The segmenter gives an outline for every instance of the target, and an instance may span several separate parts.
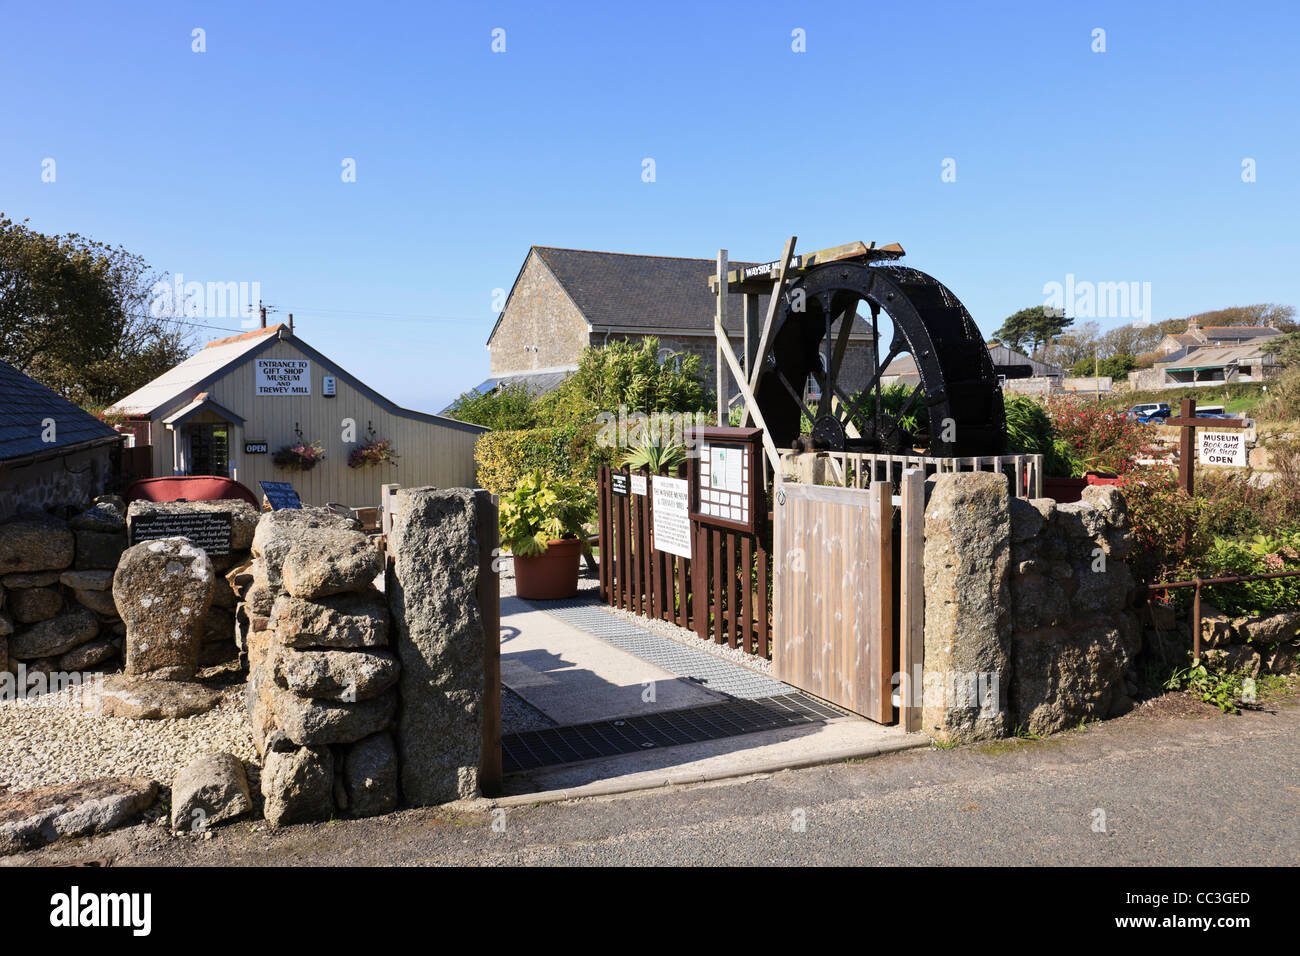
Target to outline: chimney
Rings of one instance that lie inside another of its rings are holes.
[[[289,332],[292,334],[294,330],[294,321],[292,312],[287,314]]]
[[[267,327],[267,312],[266,308],[259,299],[260,326],[263,330]]]

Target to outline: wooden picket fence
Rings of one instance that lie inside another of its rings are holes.
[[[771,657],[771,561],[770,530],[765,519],[754,536],[690,521],[694,560],[655,549],[653,541],[653,503],[651,494],[614,495],[610,475],[617,470],[629,479],[635,473],[654,481],[644,468],[639,472],[603,466],[598,476],[599,526],[598,532],[600,597],[606,603],[650,618],[665,620],[694,631],[699,637],[765,658]],[[686,466],[680,467],[676,476],[686,478]]]

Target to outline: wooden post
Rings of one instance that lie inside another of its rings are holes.
[[[759,295],[755,293],[747,293],[744,297],[744,359],[743,368],[747,381],[753,376],[754,359],[760,332]]]
[[[384,535],[390,534],[396,507],[397,493],[401,485],[396,483],[381,484],[381,497],[380,501],[381,511],[381,530]]]
[[[728,251],[724,249],[718,251],[717,268],[718,295],[716,310],[716,324],[724,330],[724,334],[717,343],[715,362],[715,373],[717,392],[717,426],[724,427],[729,424],[726,382],[727,378],[724,366],[723,348],[731,349],[726,337],[727,304],[729,293],[727,278],[728,264]]]
[[[482,729],[479,776],[481,792],[489,796],[499,794],[502,784],[500,645],[500,602],[499,575],[496,570],[499,542],[499,510],[497,497],[481,489],[476,494],[476,534],[479,550],[479,571],[476,594],[481,613],[484,636],[483,660],[484,678],[481,725]]]
[[[1194,494],[1194,477],[1195,425],[1185,424],[1180,427],[1179,452],[1180,456],[1179,467],[1179,485],[1189,497]],[[1185,398],[1181,403],[1180,418],[1186,420],[1195,418],[1196,404],[1195,399]]]
[[[899,723],[904,732],[918,732],[921,728],[924,645],[924,573],[923,560],[924,542],[925,474],[922,468],[904,471],[901,482],[900,587],[900,696]]]

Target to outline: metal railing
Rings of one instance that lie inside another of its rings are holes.
[[[1196,578],[1185,581],[1179,581],[1139,586],[1137,591],[1148,596],[1156,592],[1179,588],[1194,587],[1192,631],[1193,639],[1193,660],[1198,663],[1200,656],[1202,621],[1201,592],[1203,587],[1221,584],[1231,584],[1290,577],[1300,576],[1300,571],[1283,571],[1251,575],[1226,576],[1211,578]]]

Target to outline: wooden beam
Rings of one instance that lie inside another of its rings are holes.
[[[921,730],[924,645],[924,507],[925,471],[919,468],[904,471],[901,482],[900,585],[900,676],[899,691],[900,695],[899,724],[905,732],[912,733]]]
[[[781,292],[786,280],[787,270],[794,253],[797,237],[791,236],[786,243],[779,263],[778,276],[773,284],[769,298],[768,309],[748,378],[745,393],[748,402],[742,424],[758,423],[757,403],[752,401],[752,395],[762,371],[771,343],[772,329]]]
[[[724,331],[718,339],[715,364],[715,374],[717,394],[717,425],[726,427],[729,423],[726,381],[722,361],[724,349],[730,355],[731,349],[729,340],[725,332],[728,294],[722,283],[727,273],[728,255],[727,250],[723,249],[718,251],[717,264],[717,278],[719,286],[715,316],[715,324]]]
[[[793,258],[788,271],[793,274],[800,274],[818,265],[829,262],[859,259],[866,261],[891,260],[901,258],[906,253],[897,242],[881,246],[874,242],[865,243],[859,241],[820,250]],[[732,269],[726,273],[729,292],[762,293],[777,271],[780,260],[747,267]],[[708,279],[711,291],[715,291],[721,278],[714,276]]]
[[[765,422],[754,398],[752,389],[747,382],[734,353],[727,341],[726,332],[715,315],[715,336],[719,344],[719,353],[727,363],[733,377],[738,385],[747,410],[746,418],[752,417],[756,425],[763,430],[762,439],[769,461],[776,475],[780,477],[780,457]]]

